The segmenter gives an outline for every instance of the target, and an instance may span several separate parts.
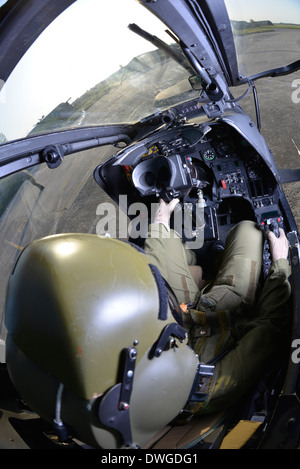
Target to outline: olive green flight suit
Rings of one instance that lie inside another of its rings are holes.
[[[162,275],[172,288],[177,297],[178,302],[188,304],[188,314],[183,313],[183,323],[189,335],[189,344],[198,355],[201,363],[208,363],[224,352],[230,350],[216,362],[214,375],[211,382],[207,398],[204,403],[191,403],[187,408],[193,412],[202,413],[222,410],[233,405],[263,374],[264,369],[269,365],[275,352],[279,352],[283,342],[284,333],[289,323],[288,301],[290,296],[290,285],[288,279],[290,272],[288,259],[280,259],[272,262],[267,279],[261,288],[261,274],[262,254],[264,238],[262,230],[252,221],[243,221],[235,226],[230,232],[226,241],[222,262],[215,280],[199,291],[189,270],[189,265],[196,265],[196,255],[192,250],[186,249],[183,241],[177,233],[168,229],[162,224],[152,224],[149,228],[149,235],[145,244],[145,251],[150,261],[158,267]]]

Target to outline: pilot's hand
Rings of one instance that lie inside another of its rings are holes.
[[[160,199],[159,203],[154,219],[154,223],[160,223],[164,224],[168,229],[171,226],[169,225],[172,212],[173,212],[175,207],[179,201],[179,199],[177,198],[173,198],[169,203],[165,203],[163,199]]]
[[[288,252],[289,248],[288,241],[282,228],[279,228],[279,237],[277,238],[275,234],[271,231],[268,231],[267,235],[270,247],[271,256],[273,261],[280,259],[286,259],[288,256]]]

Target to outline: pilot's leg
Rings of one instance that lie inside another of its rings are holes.
[[[226,240],[222,263],[214,283],[210,287],[203,290],[197,309],[204,310],[225,310],[231,312],[242,304],[252,305],[256,298],[257,288],[261,271],[263,243],[263,234],[261,229],[252,221],[243,221],[234,227],[230,232]]]
[[[272,371],[286,362],[290,348],[290,336],[292,316],[291,287],[289,280],[291,272],[288,260],[283,257],[273,262],[255,307],[255,312],[247,324],[240,339],[236,342],[234,347],[218,360],[215,367],[214,374],[206,401],[203,405],[199,403],[193,406],[193,412],[215,412],[232,406],[245,392],[253,387],[264,374],[270,365]]]

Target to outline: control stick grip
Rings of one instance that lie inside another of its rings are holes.
[[[277,222],[276,221],[272,221],[269,226],[271,232],[272,231],[274,233],[277,238],[279,238],[280,235],[279,230],[279,226]]]

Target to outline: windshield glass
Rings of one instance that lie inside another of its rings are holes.
[[[0,92],[0,143],[50,131],[80,126],[135,122],[166,107],[199,94],[191,90],[188,79],[193,72],[181,50],[170,35],[165,32],[166,27],[135,0],[111,0],[107,3],[96,0],[78,0],[49,25],[27,52],[12,73]],[[155,36],[155,45],[137,33],[136,26]]]
[[[251,0],[251,2],[236,0],[225,0],[234,35],[238,59],[239,71],[242,75],[250,76],[263,71],[284,66],[297,60],[299,60],[300,4],[299,0],[263,0]]]

